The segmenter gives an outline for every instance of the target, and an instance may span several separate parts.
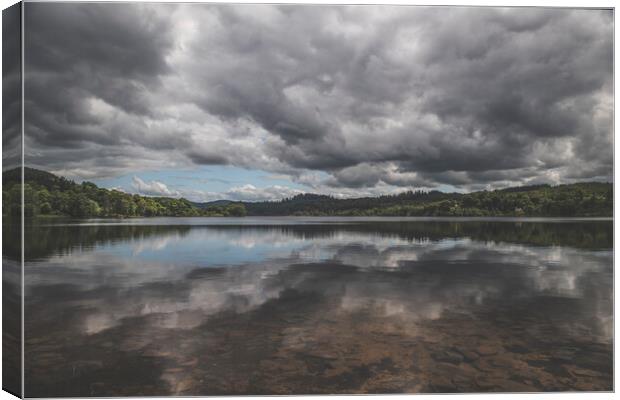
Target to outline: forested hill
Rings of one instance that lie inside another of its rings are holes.
[[[27,217],[43,215],[51,215],[68,216],[82,218],[93,217],[176,216],[245,216],[245,210],[242,204],[233,202],[217,209],[200,209],[193,203],[185,199],[162,197],[150,197],[125,193],[120,191],[101,188],[90,182],[76,183],[63,177],[59,177],[48,172],[30,168],[24,168],[25,181],[24,190],[24,210]],[[14,169],[3,172],[3,204],[2,209],[3,215],[20,215],[20,169]]]
[[[50,215],[60,215],[76,217],[188,216],[277,216],[292,215],[317,216],[324,215],[347,216],[554,216],[572,217],[601,216],[613,216],[613,187],[611,183],[598,183],[590,182],[556,186],[542,185],[517,187],[493,191],[481,191],[467,194],[418,191],[411,191],[396,195],[350,199],[339,199],[329,196],[313,194],[303,194],[279,201],[267,202],[238,202],[223,200],[207,203],[195,203],[185,199],[134,195],[115,190],[103,189],[90,182],[77,183],[44,171],[29,168],[25,168],[25,216]],[[20,169],[3,172],[3,215],[19,215]]]
[[[467,194],[417,191],[410,191],[397,195],[348,199],[337,199],[329,196],[304,194],[276,202],[244,203],[249,215],[329,215],[352,216],[561,216],[565,217],[590,216],[613,216],[613,184],[591,182],[556,186],[542,185],[516,187],[493,191],[480,191]]]

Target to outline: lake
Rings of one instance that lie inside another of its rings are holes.
[[[71,396],[381,393],[581,391],[612,391],[613,283],[613,224],[611,220],[372,218],[167,218],[112,220],[59,221],[28,226],[26,231],[25,290],[25,396],[40,397]],[[10,262],[11,252],[5,252],[5,262]]]

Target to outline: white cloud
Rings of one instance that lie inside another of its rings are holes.
[[[279,200],[283,198],[295,196],[295,195],[306,192],[305,191],[277,185],[263,188],[258,188],[251,184],[247,184],[239,187],[234,187],[225,193],[228,197],[235,200],[258,201]]]
[[[180,197],[181,193],[178,191],[169,189],[166,184],[158,181],[154,181],[146,182],[135,175],[132,179],[132,187],[140,194],[150,196]]]
[[[192,201],[201,202],[207,202],[217,200],[250,201],[275,201],[291,197],[308,191],[277,185],[261,188],[255,186],[251,184],[245,184],[245,185],[233,187],[225,191],[217,192],[213,192],[194,190],[184,190],[180,192],[180,195]]]

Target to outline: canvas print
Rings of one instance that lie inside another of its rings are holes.
[[[173,396],[613,391],[613,9],[360,5],[28,2],[3,11],[3,388],[19,397]]]

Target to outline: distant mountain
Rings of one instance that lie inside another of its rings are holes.
[[[206,209],[212,207],[222,206],[226,206],[232,203],[234,203],[234,201],[228,200],[214,200],[216,201],[204,202],[203,203],[197,202],[192,202],[192,204],[198,208],[202,209]]]
[[[607,183],[587,182],[556,186],[544,185],[523,186],[491,191],[482,191],[465,194],[434,191],[409,191],[395,195],[342,199],[326,195],[307,193],[277,201],[251,202],[238,202],[230,200],[220,200],[203,203],[192,202],[183,198],[151,197],[136,195],[100,188],[89,182],[78,184],[72,181],[41,170],[25,168],[25,211],[27,216],[43,215],[66,215],[76,217],[186,216],[285,216],[289,215],[308,216],[532,216],[582,217],[601,216],[609,217],[613,215],[613,184]],[[19,185],[22,171],[16,169],[3,172],[3,215],[20,214],[21,191]]]

